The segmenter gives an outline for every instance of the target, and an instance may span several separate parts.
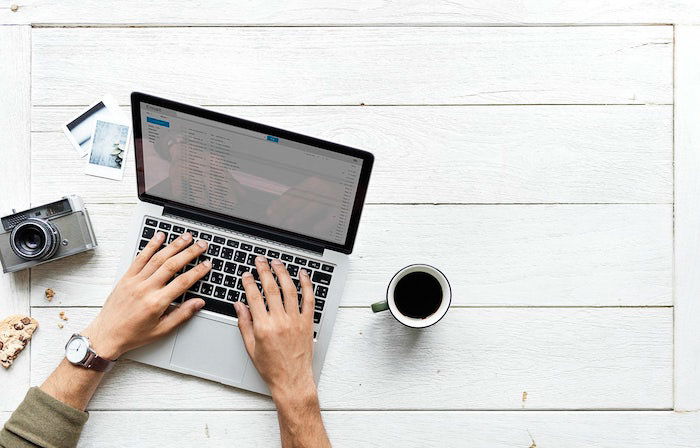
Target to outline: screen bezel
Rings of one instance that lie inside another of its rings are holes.
[[[232,116],[209,110],[134,91],[131,95],[131,102],[138,196],[141,201],[169,207],[193,210],[254,228],[259,228],[268,233],[278,234],[287,241],[291,238],[332,250],[348,254],[352,252],[367,191],[374,158],[372,154],[366,151],[304,135]],[[284,139],[361,159],[362,166],[345,241],[343,244],[328,241],[213,211],[174,201],[149,195],[145,191],[144,165],[141,122],[141,103],[151,104],[207,119]]]

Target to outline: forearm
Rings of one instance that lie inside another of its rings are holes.
[[[104,373],[86,369],[81,367],[72,365],[64,358],[59,365],[40,387],[41,390],[62,402],[78,410],[84,410],[95,392],[103,377]]]
[[[280,393],[272,395],[277,407],[281,439],[283,448],[312,447],[331,447],[321,416],[317,393],[314,387],[302,393],[297,392],[288,394]]]

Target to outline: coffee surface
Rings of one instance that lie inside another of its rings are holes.
[[[438,280],[430,274],[423,272],[412,272],[400,279],[396,285],[394,291],[394,299],[396,306],[400,313],[408,317],[421,319],[429,317],[439,309],[442,299],[443,293],[442,288]]]

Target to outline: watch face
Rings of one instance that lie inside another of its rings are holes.
[[[88,351],[88,347],[85,341],[81,339],[77,338],[70,341],[66,347],[66,358],[72,363],[78,363],[82,361],[86,356]]]

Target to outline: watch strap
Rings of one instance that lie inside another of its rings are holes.
[[[110,360],[103,358],[96,354],[93,350],[89,350],[88,356],[82,364],[85,368],[101,372],[108,372],[114,367],[115,361]]]

